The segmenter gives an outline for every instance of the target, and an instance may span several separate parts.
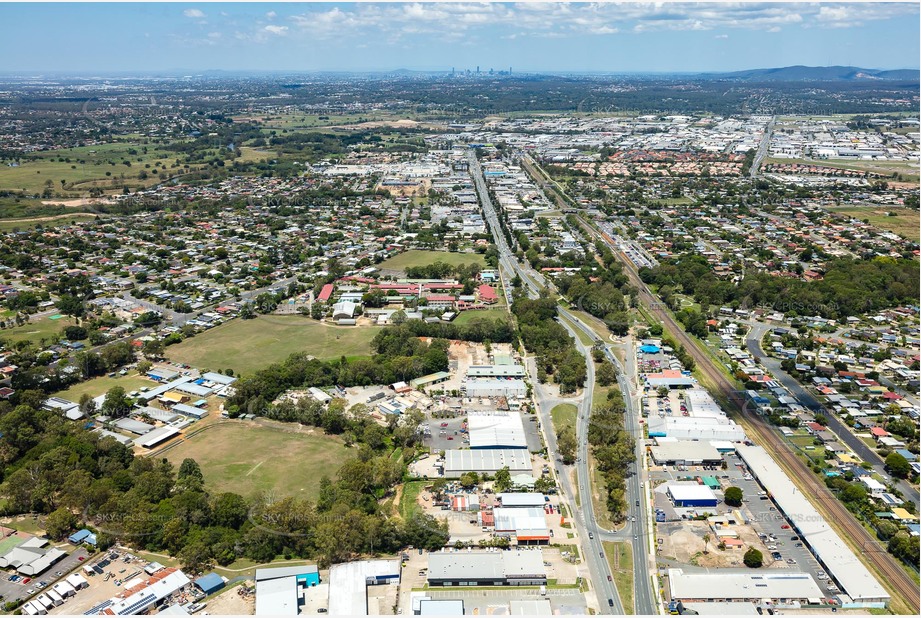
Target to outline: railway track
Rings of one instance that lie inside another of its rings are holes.
[[[919,609],[919,588],[900,565],[854,517],[824,484],[816,482],[814,475],[767,423],[761,417],[746,410],[744,402],[735,387],[707,354],[703,352],[642,281],[629,258],[620,252],[611,237],[603,231],[594,230],[580,215],[579,221],[589,234],[601,237],[622,263],[631,282],[639,290],[639,300],[649,311],[657,317],[694,359],[697,367],[725,397],[735,411],[755,433],[758,442],[780,460],[781,465],[798,480],[802,489],[808,489],[819,509],[848,538],[858,546],[866,561],[874,566],[882,584],[917,614]]]

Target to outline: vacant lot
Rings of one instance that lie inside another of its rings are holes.
[[[164,456],[177,466],[186,458],[194,458],[202,469],[206,483],[212,493],[233,492],[248,497],[263,491],[272,493],[278,497],[289,496],[314,499],[318,493],[321,478],[325,476],[334,477],[341,463],[347,459],[349,452],[340,438],[326,435],[320,430],[293,425],[283,428],[239,421],[228,421],[208,428],[167,451]]]
[[[104,376],[78,383],[63,391],[57,393],[54,395],[77,403],[84,393],[94,397],[105,394],[114,386],[121,386],[127,394],[144,386],[152,387],[156,384],[152,380],[131,371],[128,375],[112,377]]]
[[[439,261],[452,265],[477,263],[485,268],[485,260],[481,254],[473,253],[453,253],[440,251],[410,250],[393,257],[379,264],[379,269],[402,270],[408,267],[429,265]]]
[[[57,319],[51,319],[52,315],[38,318],[34,318],[27,324],[13,328],[0,330],[0,338],[14,343],[23,340],[28,340],[38,344],[44,338],[48,344],[53,341],[57,341],[64,327],[75,324],[73,319],[68,317],[60,317]]]
[[[235,319],[166,349],[166,354],[171,360],[191,365],[200,369],[232,369],[238,374],[250,374],[272,363],[284,360],[292,353],[305,352],[322,359],[365,355],[370,354],[370,342],[378,331],[377,327],[340,327],[321,323],[300,315],[268,315],[249,320]]]
[[[452,322],[462,325],[477,319],[486,319],[490,320],[501,319],[509,319],[509,314],[505,309],[497,307],[483,310],[465,311],[461,312]]]
[[[884,230],[890,231],[910,240],[917,242],[921,239],[921,218],[918,211],[906,208],[890,207],[846,207],[842,208],[830,208],[831,212],[845,214],[860,220],[867,220],[872,225]],[[896,216],[889,216],[890,212]]]

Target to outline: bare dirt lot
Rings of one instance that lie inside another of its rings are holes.
[[[663,541],[659,545],[660,557],[672,559],[682,563],[711,568],[745,567],[742,560],[746,549],[753,546],[761,550],[764,555],[766,567],[777,563],[781,568],[786,566],[781,562],[775,563],[771,560],[770,553],[765,551],[757,535],[749,526],[741,525],[734,527],[744,545],[739,548],[719,549],[716,535],[707,523],[702,521],[683,521],[685,522],[661,523],[657,525],[657,536]],[[705,544],[704,534],[709,534],[709,542]]]
[[[255,608],[255,594],[246,596],[240,594],[242,586],[235,586],[208,600],[206,610],[209,615],[253,615]]]

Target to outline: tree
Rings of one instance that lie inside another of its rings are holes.
[[[459,481],[462,487],[466,489],[471,489],[477,485],[479,481],[479,477],[476,472],[467,472],[460,477]]]
[[[132,402],[127,396],[123,387],[119,386],[113,386],[106,394],[102,407],[102,412],[106,415],[115,418],[121,418],[127,415],[131,408]]]
[[[84,302],[79,298],[70,294],[62,294],[59,299],[55,304],[56,308],[62,313],[78,318],[83,317],[85,310]]]
[[[724,499],[727,505],[735,507],[738,507],[742,505],[743,495],[742,489],[734,486],[727,488],[724,493]]]
[[[575,462],[575,455],[577,447],[576,435],[571,427],[565,427],[560,433],[558,437],[558,448],[564,464],[569,465]]]
[[[495,491],[500,493],[508,491],[512,485],[510,471],[507,465],[496,472],[494,483]]]
[[[145,356],[152,358],[158,358],[163,355],[164,347],[163,341],[156,339],[151,339],[143,343],[143,352]]]
[[[193,458],[185,458],[181,464],[177,474],[176,489],[177,492],[190,491],[202,491],[204,488],[204,477],[199,465]]]
[[[612,364],[608,362],[602,362],[596,374],[596,378],[599,385],[604,386],[609,386],[615,382],[616,382],[617,378],[616,372]]]
[[[45,530],[49,537],[56,540],[61,539],[74,529],[78,523],[77,518],[71,511],[65,508],[59,508],[47,516],[45,523]]]
[[[703,536],[703,540],[705,544],[705,548],[704,553],[708,553],[708,545],[711,538],[709,534],[704,534]]]
[[[750,547],[743,556],[743,563],[750,568],[760,568],[763,564],[763,556],[761,552],[753,547]]]
[[[902,479],[907,478],[911,471],[911,465],[904,456],[897,452],[893,451],[886,457],[885,464],[887,470],[894,476]]]

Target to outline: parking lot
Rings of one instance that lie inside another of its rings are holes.
[[[66,576],[72,571],[83,564],[89,555],[87,551],[81,547],[53,565],[44,573],[32,578],[23,577],[19,582],[8,581],[10,576],[16,574],[15,571],[3,571],[0,580],[0,596],[4,602],[10,602],[28,598],[41,592],[42,588],[49,586]],[[46,582],[46,586],[39,588],[39,582]],[[25,578],[31,581],[25,582]],[[29,590],[34,591],[29,594]],[[60,571],[61,575],[57,575]]]
[[[821,587],[827,592],[827,582],[820,581],[817,575],[821,568],[805,544],[800,540],[793,541],[792,536],[798,536],[796,532],[770,499],[762,499],[758,494],[764,490],[756,480],[744,478],[743,473],[735,466],[742,462],[735,454],[727,456],[731,468],[738,477],[732,482],[743,490],[745,504],[751,516],[751,525],[756,531],[769,536],[763,546],[759,548],[765,555],[765,564],[772,560],[772,551],[777,551],[781,556],[780,560],[792,569],[810,573],[819,582]],[[769,550],[767,546],[776,546],[777,550]],[[771,540],[772,534],[776,541]],[[787,560],[794,560],[792,564]]]

